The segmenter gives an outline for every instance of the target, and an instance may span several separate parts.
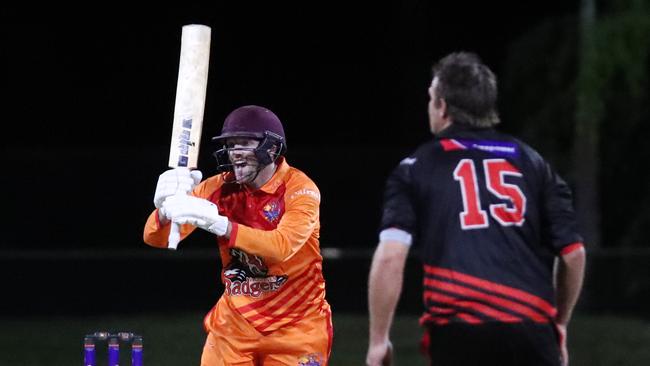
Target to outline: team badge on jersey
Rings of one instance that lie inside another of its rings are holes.
[[[323,360],[322,358],[319,354],[313,353],[311,354],[310,354],[299,357],[298,362],[298,366],[321,366]]]
[[[273,201],[268,203],[263,206],[263,214],[266,220],[272,223],[274,223],[279,219],[280,215],[280,206],[277,202]]]

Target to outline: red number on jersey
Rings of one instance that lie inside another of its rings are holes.
[[[490,204],[489,210],[492,217],[503,226],[520,226],[525,222],[526,197],[517,185],[505,182],[505,176],[511,176],[522,177],[521,173],[505,159],[485,159],[483,163],[486,185],[489,192],[501,199],[509,201],[509,203]],[[489,226],[486,212],[481,208],[476,171],[474,161],[470,159],[462,159],[456,167],[453,173],[454,179],[459,181],[463,200],[463,211],[459,214],[462,229],[473,229],[484,228]]]
[[[480,201],[477,182],[476,170],[472,159],[462,159],[454,170],[454,179],[460,182],[464,210],[460,214],[460,221],[462,229],[471,229],[484,228],[489,226],[487,215],[485,211],[480,209]]]

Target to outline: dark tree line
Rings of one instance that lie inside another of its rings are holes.
[[[579,214],[583,220],[583,230],[592,246],[613,247],[647,247],[643,228],[650,226],[650,142],[650,95],[648,91],[650,71],[650,0],[623,0],[600,4],[584,0],[581,14],[546,20],[523,35],[510,46],[507,60],[501,74],[502,109],[511,129],[529,141],[549,159],[574,188]]]

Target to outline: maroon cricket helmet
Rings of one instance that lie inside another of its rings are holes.
[[[219,166],[225,167],[218,170],[226,169],[230,164],[228,158],[228,149],[225,145],[225,139],[234,137],[251,138],[259,140],[261,144],[253,151],[261,165],[267,165],[276,160],[277,157],[286,153],[286,141],[283,126],[279,118],[270,109],[255,105],[247,105],[238,108],[231,112],[225,119],[220,135],[213,137],[212,141],[223,146],[213,154],[216,158]],[[277,148],[274,153],[270,155],[269,150],[275,145]]]
[[[286,148],[286,140],[284,130],[280,120],[270,109],[255,105],[247,105],[238,108],[231,112],[225,119],[220,135],[213,137],[212,140],[218,142],[230,137],[244,137],[253,138],[261,140],[267,138],[269,134],[279,140]]]

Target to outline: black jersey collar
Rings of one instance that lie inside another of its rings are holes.
[[[451,138],[465,135],[483,131],[488,131],[493,129],[490,127],[478,127],[470,126],[466,124],[458,123],[451,123],[448,127],[433,136],[437,139]]]

